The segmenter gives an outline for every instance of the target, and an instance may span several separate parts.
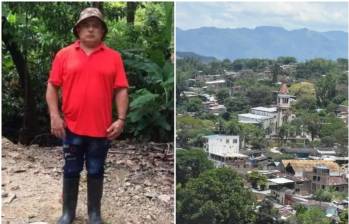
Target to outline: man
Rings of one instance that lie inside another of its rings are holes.
[[[75,217],[80,174],[85,162],[87,171],[88,205],[88,215],[89,223],[97,224],[102,223],[101,212],[101,201],[103,189],[104,164],[111,141],[119,136],[122,132],[124,127],[128,105],[128,83],[120,54],[109,48],[102,42],[108,30],[101,13],[97,8],[86,8],[81,12],[80,17],[73,29],[74,34],[77,38],[76,42],[62,49],[57,53],[53,62],[47,86],[46,98],[49,108],[51,123],[51,132],[56,136],[63,139],[63,148],[65,162],[64,166],[63,191],[63,213],[58,222],[60,224],[72,223]],[[112,100],[116,102],[118,117],[116,121],[112,122]],[[59,88],[62,92],[62,105],[63,119],[58,108]]]

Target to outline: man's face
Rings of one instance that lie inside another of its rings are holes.
[[[79,37],[80,41],[85,43],[89,45],[99,44],[102,40],[105,31],[101,22],[98,18],[92,17],[83,21],[78,25],[77,30]]]

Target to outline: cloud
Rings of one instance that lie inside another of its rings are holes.
[[[179,28],[187,29],[196,28],[204,26],[213,26],[223,28],[231,28],[244,27],[253,28],[257,26],[281,26],[287,29],[293,29],[306,28],[319,31],[338,30],[347,31],[348,27],[348,3],[344,2],[176,2],[176,23]]]

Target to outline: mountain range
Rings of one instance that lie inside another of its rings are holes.
[[[217,58],[213,57],[199,55],[192,52],[181,52],[177,51],[176,56],[177,59],[189,58],[193,58],[198,60],[203,63],[209,63],[213,61],[217,61]]]
[[[341,31],[318,32],[306,29],[287,30],[281,27],[261,26],[254,29],[244,28],[234,28],[236,29],[227,28],[205,27],[187,30],[176,28],[176,52],[190,52],[204,56],[217,58],[234,60],[238,58],[268,58],[273,59],[282,56],[291,56],[296,58],[300,61],[316,58],[322,58],[334,60],[338,58],[348,58],[348,33]]]

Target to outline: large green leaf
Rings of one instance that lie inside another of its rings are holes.
[[[157,99],[159,95],[158,94],[154,94],[145,89],[143,89],[139,91],[138,90],[137,95],[134,99],[130,104],[131,111],[132,110],[138,108],[153,102]]]

